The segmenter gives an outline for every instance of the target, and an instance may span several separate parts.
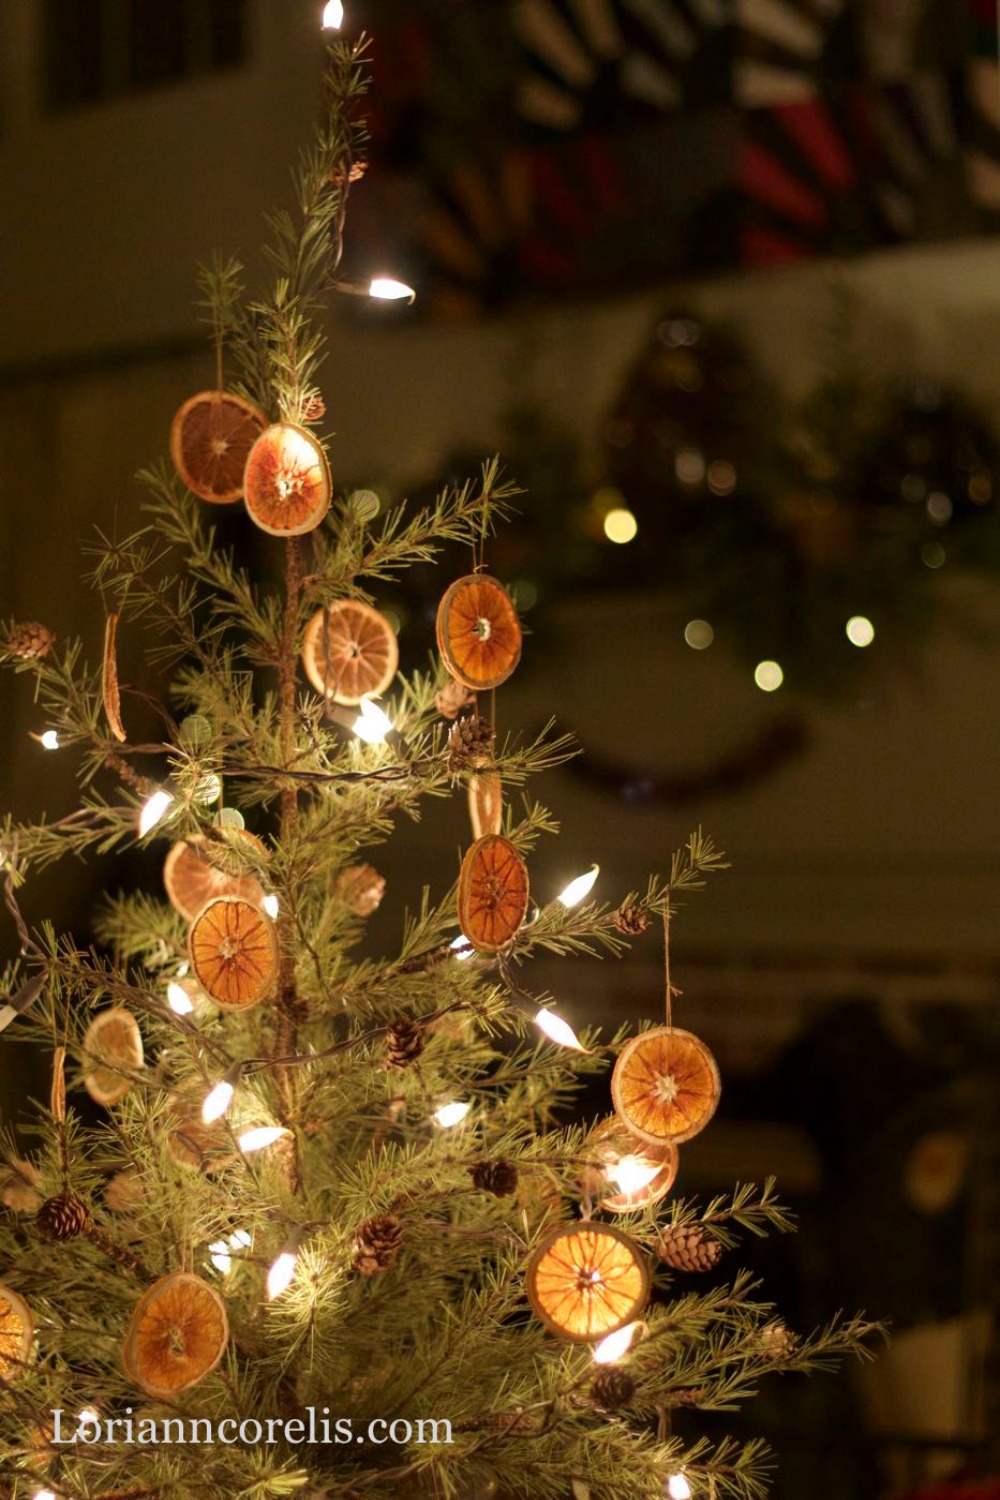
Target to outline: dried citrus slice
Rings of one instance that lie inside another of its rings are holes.
[[[240,875],[228,872],[223,866],[235,860],[224,844],[217,844],[205,835],[195,834],[174,844],[168,853],[163,868],[163,881],[167,896],[174,908],[188,921],[193,921],[209,900],[225,895],[240,896],[257,904],[263,900],[264,891],[256,877],[250,874]],[[238,830],[240,836],[253,842],[262,854],[266,852],[253,835]]]
[[[232,1150],[232,1138],[223,1119],[207,1124],[201,1119],[205,1090],[188,1087],[174,1092],[169,1099],[165,1143],[171,1159],[180,1167],[200,1171],[208,1177],[221,1170],[236,1158]]]
[[[180,407],[173,419],[170,437],[171,457],[180,476],[191,491],[202,499],[214,503],[233,503],[242,496],[244,470],[251,447],[267,425],[267,418],[248,401],[232,393],[220,391],[206,391],[193,396]]]
[[[0,1283],[0,1384],[13,1379],[21,1373],[29,1358],[34,1335],[34,1323],[29,1307],[21,1297],[4,1283]]]
[[[102,693],[105,712],[109,727],[114,738],[123,744],[128,739],[121,717],[121,702],[117,661],[117,634],[119,615],[113,611],[107,615],[105,633],[102,673]]]
[[[596,1341],[633,1320],[644,1309],[649,1293],[649,1267],[639,1247],[626,1235],[609,1225],[592,1221],[558,1228],[542,1243],[529,1264],[526,1287],[532,1309],[549,1330],[571,1341]]]
[[[110,1107],[120,1102],[133,1086],[133,1075],[142,1068],[144,1057],[142,1036],[134,1015],[124,1007],[116,1007],[97,1014],[90,1024],[83,1038],[83,1048],[88,1069],[83,1078],[85,1089],[97,1103]]]
[[[202,1279],[188,1272],[176,1272],[161,1278],[146,1292],[135,1307],[124,1344],[123,1363],[128,1374],[152,1397],[166,1399],[190,1389],[217,1367],[228,1344],[229,1328],[225,1305],[216,1291]]]
[[[330,470],[323,447],[309,431],[292,424],[279,423],[267,427],[256,440],[247,457],[243,480],[246,507],[253,521],[270,535],[287,537],[307,533],[320,524],[329,507],[332,489]]]
[[[686,1030],[664,1026],[643,1032],[628,1043],[619,1056],[612,1077],[612,1098],[617,1112],[625,1127],[645,1143],[656,1145],[669,1141],[678,1144],[693,1138],[708,1124],[716,1109],[721,1091],[719,1072],[711,1052],[701,1040]]]
[[[437,613],[436,629],[438,646],[445,665],[453,677],[474,691],[491,689],[503,683],[515,670],[521,655],[521,630],[513,603],[503,586],[485,573],[464,576],[452,584],[443,597]]]
[[[316,691],[343,705],[359,705],[365,696],[379,696],[389,687],[397,671],[399,658],[397,638],[388,620],[374,608],[358,600],[340,600],[317,612],[307,626],[303,640],[302,659],[306,674]]]
[[[591,1137],[590,1145],[599,1167],[599,1182],[593,1185],[596,1192],[605,1191],[598,1204],[602,1210],[614,1213],[632,1212],[659,1202],[673,1187],[679,1167],[679,1151],[671,1141],[655,1146],[641,1141],[627,1130],[616,1117],[611,1117],[600,1124]]]
[[[278,947],[274,923],[258,906],[242,897],[224,896],[211,900],[196,917],[189,934],[189,947],[194,974],[208,996],[223,1009],[242,1010],[259,1003],[270,989],[277,969]]]
[[[495,952],[504,947],[517,933],[527,912],[529,884],[527,866],[515,847],[504,836],[491,834],[476,841],[466,853],[461,868],[458,891],[458,909],[459,923],[463,933],[474,948],[485,952]]]
[[[471,776],[468,791],[468,803],[471,824],[474,838],[479,839],[487,835],[500,833],[503,817],[503,802],[502,781],[497,773],[487,772]]]

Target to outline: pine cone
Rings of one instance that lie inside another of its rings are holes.
[[[57,1242],[69,1241],[86,1232],[91,1224],[90,1212],[85,1202],[70,1191],[65,1191],[44,1201],[36,1214],[35,1223],[39,1233],[44,1239]]]
[[[640,903],[629,903],[621,906],[616,912],[613,919],[616,930],[624,936],[633,937],[638,936],[647,930],[649,923],[648,911]]]
[[[493,727],[476,713],[467,713],[456,719],[449,733],[448,741],[449,767],[452,771],[482,764],[492,757],[495,737]]]
[[[475,702],[475,694],[462,683],[450,678],[437,693],[435,702],[439,712],[446,719],[453,720],[464,710],[474,706]]]
[[[302,411],[302,422],[307,423],[314,423],[323,419],[326,414],[325,402],[321,394],[315,393],[307,398]]]
[[[335,890],[340,899],[359,917],[370,917],[380,905],[386,886],[386,880],[375,868],[367,864],[346,867],[337,878]]]
[[[795,1353],[800,1340],[782,1320],[776,1319],[767,1324],[760,1330],[759,1337],[760,1353],[766,1359],[776,1361],[787,1359]]]
[[[402,1072],[422,1054],[425,1044],[424,1029],[420,1023],[406,1018],[401,1018],[389,1024],[386,1030],[386,1046],[385,1065],[388,1070]]]
[[[41,659],[48,655],[56,639],[54,632],[40,622],[25,622],[13,626],[4,644],[6,651],[10,654],[24,660]]]
[[[471,1176],[474,1187],[480,1191],[489,1193],[499,1198],[512,1195],[517,1189],[519,1178],[518,1169],[514,1163],[503,1159],[488,1161],[481,1161],[468,1169]]]
[[[636,1393],[636,1381],[625,1371],[612,1365],[601,1369],[595,1376],[591,1385],[591,1398],[596,1406],[606,1411],[614,1411],[628,1404]]]
[[[358,1227],[353,1244],[353,1267],[361,1274],[369,1277],[388,1271],[395,1263],[403,1238],[402,1222],[393,1214],[373,1216]]]
[[[675,1270],[686,1272],[705,1272],[715,1267],[722,1254],[722,1244],[698,1225],[675,1225],[664,1229],[656,1247],[660,1259]]]

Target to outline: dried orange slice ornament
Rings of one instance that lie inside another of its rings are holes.
[[[458,914],[461,930],[473,947],[482,952],[497,952],[513,938],[523,923],[528,907],[529,884],[527,867],[514,845],[501,835],[490,834],[480,839],[470,847],[463,860],[458,886]]]
[[[226,504],[239,500],[243,493],[243,476],[248,455],[255,441],[268,424],[265,415],[242,397],[224,391],[206,391],[193,396],[180,407],[171,423],[170,450],[174,465],[187,487],[200,498],[211,503]]]
[[[184,1271],[162,1277],[144,1294],[133,1311],[123,1350],[123,1363],[127,1374],[149,1395],[163,1400],[182,1393],[203,1380],[220,1363],[228,1343],[229,1327],[225,1305],[216,1291],[199,1277]]]
[[[521,630],[513,603],[503,586],[495,579],[485,574],[472,574],[457,580],[446,592],[438,609],[436,627],[438,647],[445,665],[453,677],[470,689],[480,691],[495,688],[508,679],[517,666],[521,656]]]
[[[473,836],[477,840],[486,836],[499,834],[502,826],[503,814],[503,795],[501,778],[496,772],[483,772],[470,777],[468,792],[468,804]]]
[[[240,896],[257,904],[263,901],[264,891],[256,877],[250,874],[241,875],[230,873],[224,868],[229,852],[224,844],[216,844],[205,835],[197,834],[173,844],[163,866],[163,881],[167,896],[176,911],[188,921],[192,921],[210,900],[226,895]],[[254,836],[241,830],[239,836],[252,841],[257,853],[267,853]]]
[[[83,1048],[88,1069],[83,1078],[84,1087],[96,1102],[107,1107],[118,1104],[133,1087],[134,1075],[142,1068],[144,1059],[142,1036],[134,1015],[124,1007],[115,1007],[98,1014],[90,1024],[83,1038]]]
[[[551,1332],[571,1341],[596,1341],[634,1320],[644,1308],[649,1295],[650,1277],[648,1264],[639,1247],[630,1238],[612,1226],[596,1221],[561,1227],[548,1237],[534,1254],[528,1268],[526,1288],[533,1311]]]
[[[303,640],[302,659],[306,674],[315,690],[346,706],[357,706],[365,696],[379,696],[390,686],[398,668],[399,655],[397,637],[388,620],[374,608],[358,600],[341,600],[317,611],[307,626]]]
[[[0,1283],[0,1384],[14,1379],[21,1373],[29,1358],[34,1335],[34,1322],[28,1305],[20,1296],[4,1283]]]
[[[671,1141],[655,1146],[641,1141],[627,1130],[616,1117],[611,1117],[596,1128],[589,1144],[599,1166],[596,1183],[588,1184],[596,1194],[604,1190],[598,1206],[608,1213],[626,1213],[636,1211],[660,1201],[673,1187],[679,1169],[679,1151]]]
[[[708,1124],[715,1112],[722,1091],[718,1068],[708,1047],[692,1033],[669,1025],[642,1032],[628,1043],[619,1056],[612,1076],[611,1091],[615,1108],[625,1127],[642,1141],[655,1146],[668,1142],[679,1144],[694,1137]]]
[[[256,440],[247,457],[243,480],[245,503],[251,518],[261,529],[274,536],[287,537],[305,534],[319,525],[328,511],[332,490],[330,469],[322,445],[308,430],[291,424],[280,423],[267,427]]]
[[[102,669],[102,695],[106,718],[113,737],[122,744],[128,739],[121,716],[121,701],[117,661],[117,635],[119,615],[114,612],[107,615],[105,633]]]
[[[239,896],[223,896],[211,900],[194,919],[189,936],[189,948],[194,975],[205,992],[221,1009],[244,1010],[259,1003],[271,988],[278,967],[278,945],[274,922],[255,904]]]

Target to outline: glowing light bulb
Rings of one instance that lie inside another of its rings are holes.
[[[561,891],[556,899],[566,908],[570,908],[580,903],[591,891],[598,877],[600,865],[594,864],[590,871],[574,879]]]
[[[93,1407],[86,1407],[79,1412],[77,1420],[78,1426],[91,1425],[99,1426],[100,1420],[98,1412]]]
[[[626,544],[630,542],[636,537],[638,530],[638,523],[633,513],[628,508],[616,508],[609,511],[604,518],[603,527],[606,538],[616,544]]]
[[[290,1133],[285,1127],[255,1127],[246,1131],[239,1136],[238,1143],[240,1150],[245,1154],[250,1154],[266,1148]]]
[[[261,904],[264,911],[267,915],[273,919],[277,919],[279,912],[279,899],[275,894],[270,893],[265,895]]]
[[[450,947],[455,957],[461,961],[468,959],[474,956],[476,951],[462,933],[451,942]]]
[[[344,6],[341,0],[328,0],[324,7],[322,15],[322,29],[327,30],[339,30],[342,26],[344,19]]]
[[[558,1045],[581,1052],[586,1051],[570,1025],[556,1013],[546,1008],[541,1008],[534,1017],[535,1024],[549,1039]]]
[[[249,1231],[241,1229],[236,1231],[230,1236],[229,1243],[232,1248],[237,1249],[242,1249],[249,1248],[252,1243],[252,1237]]]
[[[865,616],[853,616],[848,620],[845,628],[848,639],[853,645],[859,648],[865,648],[871,644],[875,636],[875,631],[871,621]]]
[[[48,751],[53,751],[60,748],[60,744],[57,731],[53,729],[48,729],[40,737],[40,744]]]
[[[173,795],[163,789],[159,789],[149,796],[141,808],[139,820],[139,833],[141,837],[149,833],[162,819],[174,801]]]
[[[184,986],[175,980],[168,982],[166,993],[168,1005],[173,1012],[178,1015],[186,1015],[191,1013],[194,1009],[193,1001]]]
[[[762,691],[770,693],[780,688],[784,679],[783,670],[778,662],[771,660],[765,660],[758,663],[754,672],[754,679],[756,684]]]
[[[205,1098],[202,1108],[202,1121],[209,1125],[222,1118],[227,1112],[232,1104],[239,1075],[237,1070],[230,1069],[222,1080],[216,1083]]]
[[[686,625],[684,631],[684,639],[687,645],[695,650],[703,650],[708,648],[714,640],[714,630],[710,623],[701,619],[692,619]]]
[[[266,1282],[267,1301],[273,1301],[287,1290],[293,1280],[298,1260],[297,1248],[290,1241],[281,1251],[269,1269]]]
[[[467,1101],[455,1101],[441,1106],[434,1112],[434,1117],[441,1128],[450,1128],[462,1122],[468,1114],[471,1108],[471,1103]]]
[[[34,1492],[32,1500],[57,1500],[55,1493],[49,1489],[41,1489]]]
[[[628,1351],[640,1326],[636,1321],[613,1332],[593,1347],[593,1360],[599,1364],[613,1363],[622,1358]]]
[[[686,1476],[680,1473],[676,1473],[669,1478],[667,1485],[667,1493],[671,1500],[691,1500],[692,1491]]]
[[[412,287],[393,278],[385,277],[375,277],[370,281],[369,290],[369,296],[379,300],[415,300],[416,292]]]
[[[211,1242],[208,1248],[212,1263],[221,1274],[226,1274],[230,1271],[232,1263],[230,1251],[225,1241]]]
[[[354,733],[361,739],[370,744],[382,743],[393,727],[392,722],[384,712],[368,698],[363,698],[360,705],[360,713],[353,726]]]
[[[659,1164],[649,1162],[641,1157],[633,1155],[626,1155],[613,1165],[608,1167],[606,1175],[618,1187],[620,1192],[627,1196],[639,1193],[653,1182],[661,1169]]]

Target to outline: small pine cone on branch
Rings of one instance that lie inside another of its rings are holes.
[[[787,1359],[794,1355],[799,1345],[799,1339],[782,1319],[774,1319],[761,1328],[758,1336],[760,1351],[763,1358],[777,1362]]]
[[[35,1225],[42,1238],[56,1242],[66,1242],[83,1234],[91,1227],[91,1216],[87,1205],[81,1198],[69,1191],[65,1191],[44,1201],[35,1215]]]
[[[492,757],[495,739],[495,733],[492,725],[475,713],[469,713],[457,718],[449,733],[448,742],[449,768],[453,771],[482,765]]]
[[[420,1057],[425,1045],[424,1028],[420,1023],[406,1018],[400,1018],[390,1023],[385,1030],[386,1050],[384,1064],[389,1071],[401,1072]]]
[[[626,1405],[633,1399],[636,1389],[635,1380],[625,1371],[612,1365],[600,1370],[593,1379],[590,1390],[592,1400],[597,1407],[606,1411],[615,1411]]]
[[[715,1268],[722,1254],[722,1244],[699,1225],[672,1225],[664,1229],[656,1246],[657,1253],[662,1261],[673,1269],[684,1272],[705,1272]]]
[[[477,1190],[489,1193],[498,1198],[512,1195],[518,1187],[519,1176],[517,1166],[507,1159],[480,1161],[468,1169],[474,1186]]]
[[[474,706],[475,702],[475,694],[463,684],[452,678],[447,681],[437,692],[435,702],[439,713],[448,720],[454,720],[461,712]]]
[[[372,915],[380,904],[386,887],[386,880],[373,866],[366,864],[346,867],[338,876],[335,886],[336,895],[358,916],[366,918]]]
[[[388,1271],[395,1263],[402,1243],[403,1229],[401,1221],[393,1213],[373,1216],[360,1225],[354,1237],[352,1262],[355,1270],[362,1275],[370,1277]]]
[[[616,912],[613,919],[616,930],[623,935],[629,937],[639,936],[647,930],[649,923],[649,917],[646,908],[639,903],[625,903]]]
[[[12,626],[4,644],[4,649],[11,655],[24,660],[40,660],[47,656],[55,642],[55,634],[46,626],[39,622],[25,622]]]

